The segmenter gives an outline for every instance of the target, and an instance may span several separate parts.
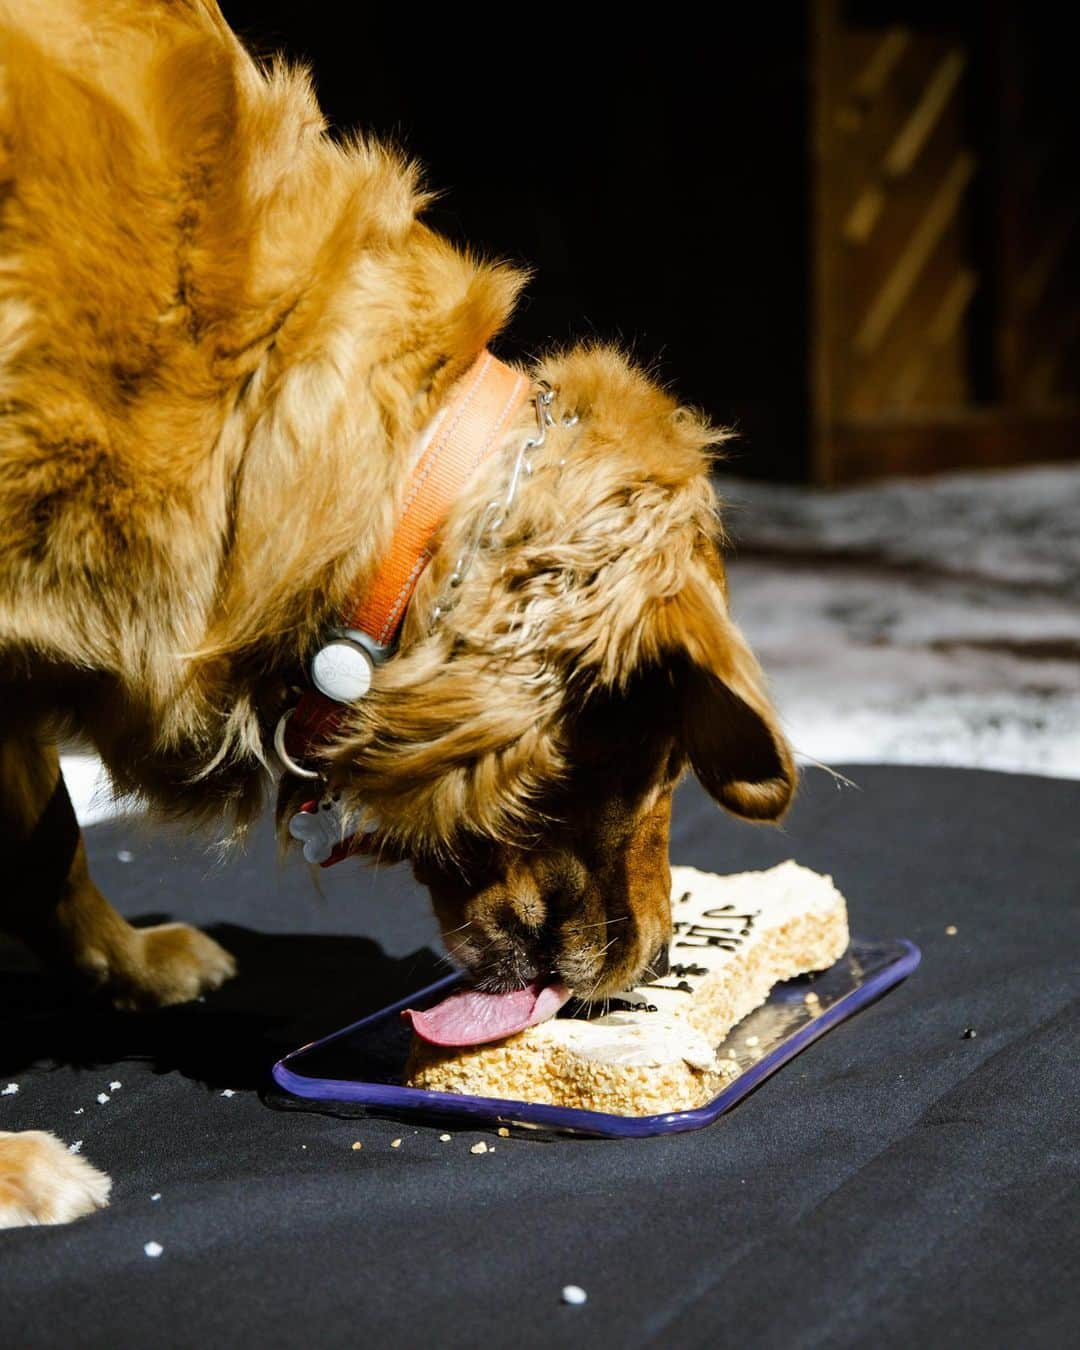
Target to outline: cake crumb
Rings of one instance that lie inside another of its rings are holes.
[[[820,1005],[820,999],[816,992],[810,991],[804,995],[804,1003],[808,1005]]]
[[[745,1038],[744,1043],[746,1046],[751,1047],[758,1045],[759,1041],[759,1037],[755,1035],[752,1035]]]
[[[952,924],[948,924],[944,930],[946,935],[951,936],[957,935],[958,930],[956,925]]]
[[[977,1031],[971,1026],[964,1028],[962,1035],[962,1039],[975,1039],[977,1036]]]
[[[150,1241],[144,1244],[144,1251],[147,1257],[156,1258],[162,1254],[164,1249],[161,1244],[155,1241]]]
[[[497,1132],[499,1137],[506,1138],[510,1138],[510,1130],[504,1126],[499,1128]]]
[[[220,1094],[223,1098],[231,1098],[235,1096],[235,1090],[231,1089],[223,1089]]]
[[[470,1153],[478,1155],[487,1153],[489,1150],[488,1146],[485,1141],[480,1141],[470,1146]]]
[[[733,1048],[729,1048],[726,1053],[728,1058],[735,1060],[738,1058],[737,1051]]]
[[[120,1090],[123,1085],[121,1081],[117,1080],[112,1080],[108,1086],[110,1091],[113,1092]]]
[[[390,1146],[395,1149],[400,1147],[403,1142],[401,1138],[397,1138],[391,1141]]]
[[[585,1304],[587,1300],[587,1293],[582,1287],[575,1285],[568,1285],[563,1287],[561,1294],[561,1298],[563,1302],[570,1305],[579,1306]]]
[[[81,1152],[83,1144],[83,1140],[79,1139],[74,1141],[70,1144],[68,1149],[69,1153],[76,1154]]]
[[[86,1108],[80,1107],[74,1110],[73,1114],[80,1115],[84,1113],[85,1109]]]
[[[156,1192],[150,1195],[150,1199],[153,1203],[161,1199],[161,1192]]]
[[[452,1137],[451,1133],[443,1133],[439,1135],[440,1142],[447,1142],[451,1141]]]
[[[116,856],[117,860],[126,864],[132,862],[134,858],[134,855],[132,851],[125,849],[117,850]]]
[[[0,1095],[9,1096],[17,1094],[20,1090],[18,1082],[10,1082],[0,1091]]]
[[[360,1151],[363,1147],[362,1141],[357,1140],[352,1143],[351,1147],[353,1151]]]
[[[111,1099],[108,1093],[100,1092],[96,1099],[99,1104],[103,1105],[108,1103]]]

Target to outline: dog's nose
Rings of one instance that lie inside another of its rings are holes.
[[[659,979],[667,975],[670,970],[669,945],[666,941],[660,947],[649,964],[649,968],[654,978]]]

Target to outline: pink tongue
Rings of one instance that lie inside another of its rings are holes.
[[[481,1044],[498,1040],[552,1017],[571,995],[571,991],[559,982],[543,986],[536,982],[524,988],[501,994],[491,994],[469,989],[457,992],[425,1011],[405,1010],[402,1015],[422,1039],[439,1046],[460,1046]]]

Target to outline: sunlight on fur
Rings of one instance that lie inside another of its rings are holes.
[[[0,0],[0,841],[16,861],[0,924],[122,1008],[156,1007],[199,997],[233,975],[233,958],[204,934],[179,923],[135,931],[95,888],[58,764],[56,739],[74,734],[99,754],[116,788],[168,813],[244,833],[276,782],[273,729],[298,700],[308,657],[374,574],[402,507],[417,442],[483,348],[497,339],[527,278],[517,268],[460,251],[428,228],[416,165],[363,135],[330,135],[304,69],[248,55],[211,0]],[[726,437],[613,348],[593,343],[548,354],[522,372],[554,389],[556,422],[499,532],[479,551],[453,610],[433,624],[436,600],[536,422],[527,405],[450,509],[406,616],[399,646],[319,760],[376,857],[408,859],[426,884],[455,958],[494,990],[553,975],[601,994],[623,987],[661,953],[670,934],[668,844],[672,789],[688,765],[720,805],[751,820],[777,820],[791,800],[796,775],[757,664],[728,612],[710,460]],[[310,785],[286,774],[278,789],[279,819],[310,794]]]

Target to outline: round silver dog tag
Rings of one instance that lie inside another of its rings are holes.
[[[373,658],[362,648],[349,640],[342,639],[331,642],[319,649],[312,658],[310,669],[313,685],[326,697],[337,702],[348,703],[363,698],[371,686],[373,670]]]

